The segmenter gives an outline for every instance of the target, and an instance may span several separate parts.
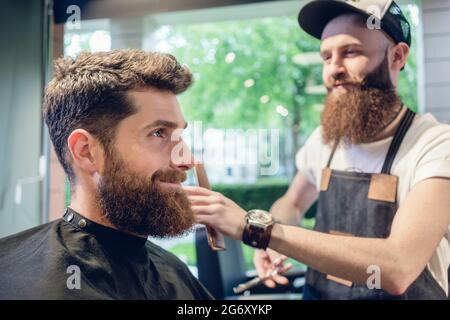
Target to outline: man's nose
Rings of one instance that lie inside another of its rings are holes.
[[[338,81],[336,80],[341,80],[346,77],[346,71],[345,67],[342,62],[342,60],[338,58],[334,58],[329,67],[330,67],[330,74],[333,79],[333,80]]]
[[[190,149],[184,141],[180,141],[175,149],[176,149],[176,152],[172,152],[171,158],[170,165],[172,168],[184,171],[188,171],[194,167],[194,158],[190,150]]]

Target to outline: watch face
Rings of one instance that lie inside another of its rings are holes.
[[[248,213],[248,217],[250,222],[264,225],[270,225],[272,222],[272,218],[271,214],[265,211],[261,210],[250,210]]]

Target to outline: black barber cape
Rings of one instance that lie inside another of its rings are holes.
[[[186,265],[175,256],[144,238],[129,235],[93,222],[68,208],[63,218],[19,233],[0,240],[0,299],[212,299],[211,295],[190,272]]]

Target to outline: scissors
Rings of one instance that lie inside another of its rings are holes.
[[[259,284],[273,277],[278,274],[283,267],[283,264],[281,264],[282,260],[277,259],[275,263],[274,262],[275,267],[269,270],[265,276],[263,277],[256,277],[246,282],[242,283],[232,289],[235,294],[239,294],[258,285]]]

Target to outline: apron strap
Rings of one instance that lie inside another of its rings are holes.
[[[404,138],[413,121],[416,113],[412,111],[408,108],[405,115],[403,117],[399,126],[396,131],[393,139],[384,162],[381,173],[389,175],[391,170],[391,168],[397,153]]]
[[[331,164],[333,157],[339,143],[339,140],[336,140],[334,144],[330,155],[328,160],[326,168],[329,168]]]

